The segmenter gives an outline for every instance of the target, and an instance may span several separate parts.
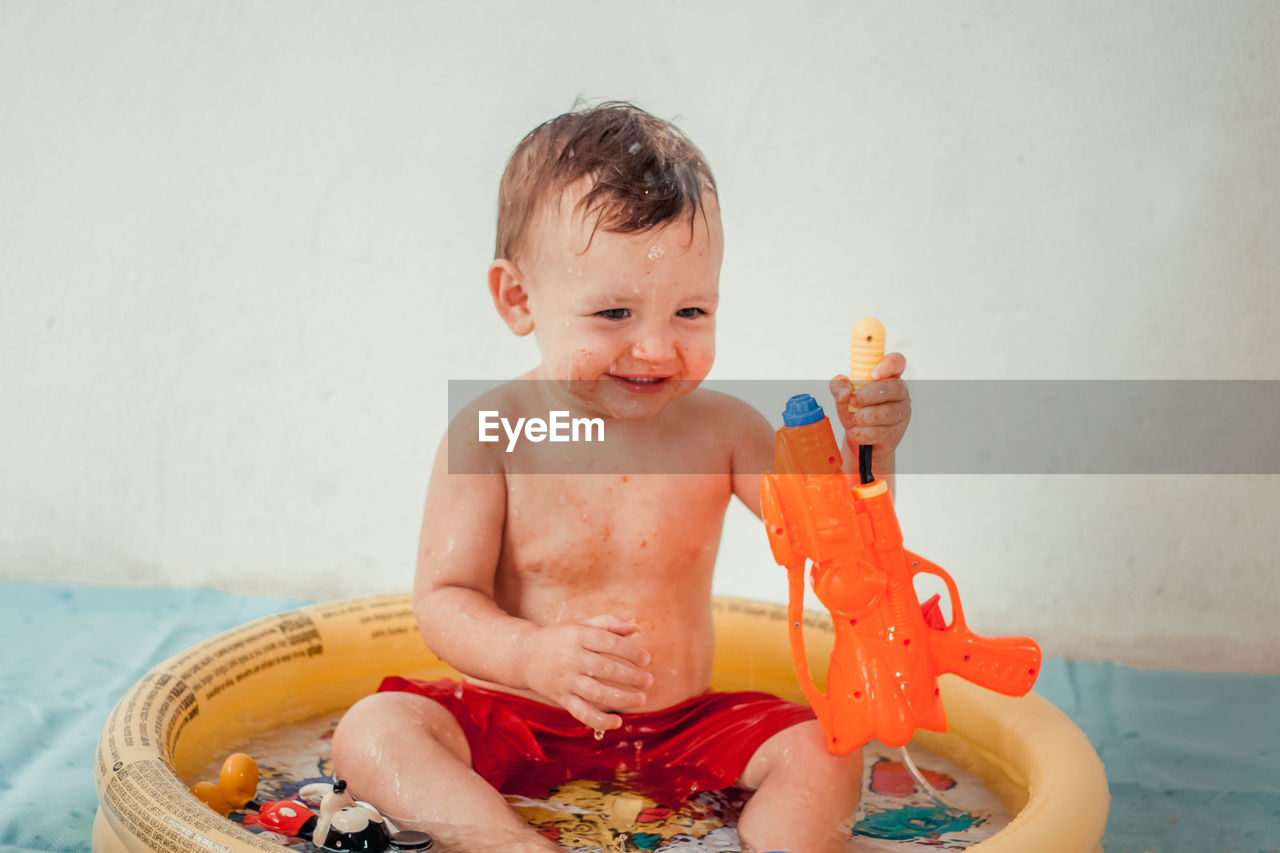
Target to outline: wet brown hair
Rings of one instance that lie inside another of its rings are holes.
[[[677,127],[627,102],[611,101],[565,113],[540,125],[524,137],[512,153],[500,183],[495,259],[513,259],[521,250],[539,210],[580,179],[589,178],[591,183],[573,212],[596,217],[592,234],[599,228],[618,233],[639,233],[689,216],[691,232],[696,214],[706,215],[703,199],[704,188],[716,198],[716,183],[702,154]]]

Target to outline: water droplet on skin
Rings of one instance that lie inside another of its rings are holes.
[[[656,244],[650,248],[648,252],[648,258],[651,260],[659,259],[665,255],[665,248],[660,244]]]

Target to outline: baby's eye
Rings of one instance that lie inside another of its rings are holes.
[[[695,307],[678,309],[675,316],[687,319],[691,319],[707,315],[707,312],[703,309]]]
[[[629,309],[623,308],[612,308],[597,312],[597,315],[607,320],[618,321],[625,319],[631,315]]]

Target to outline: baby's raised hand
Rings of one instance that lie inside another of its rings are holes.
[[[848,376],[838,375],[832,379],[829,386],[836,403],[836,410],[846,431],[845,444],[855,460],[858,446],[873,445],[873,453],[882,459],[894,452],[906,431],[911,415],[910,399],[906,384],[901,378],[906,366],[905,358],[900,353],[892,353],[885,356],[871,371],[871,382],[853,392]],[[856,408],[855,412],[850,411],[850,404]]]
[[[557,703],[578,720],[598,731],[610,730],[621,726],[621,718],[612,711],[638,710],[646,700],[645,690],[653,684],[653,676],[644,669],[651,663],[651,656],[640,641],[637,624],[611,615],[605,615],[577,622],[565,622],[540,627],[531,636],[525,673],[529,688]]]

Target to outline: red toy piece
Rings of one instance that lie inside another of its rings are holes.
[[[310,837],[316,825],[317,817],[311,809],[297,800],[281,800],[264,803],[257,814],[249,814],[245,816],[244,825],[248,827],[258,827],[290,837]]]

